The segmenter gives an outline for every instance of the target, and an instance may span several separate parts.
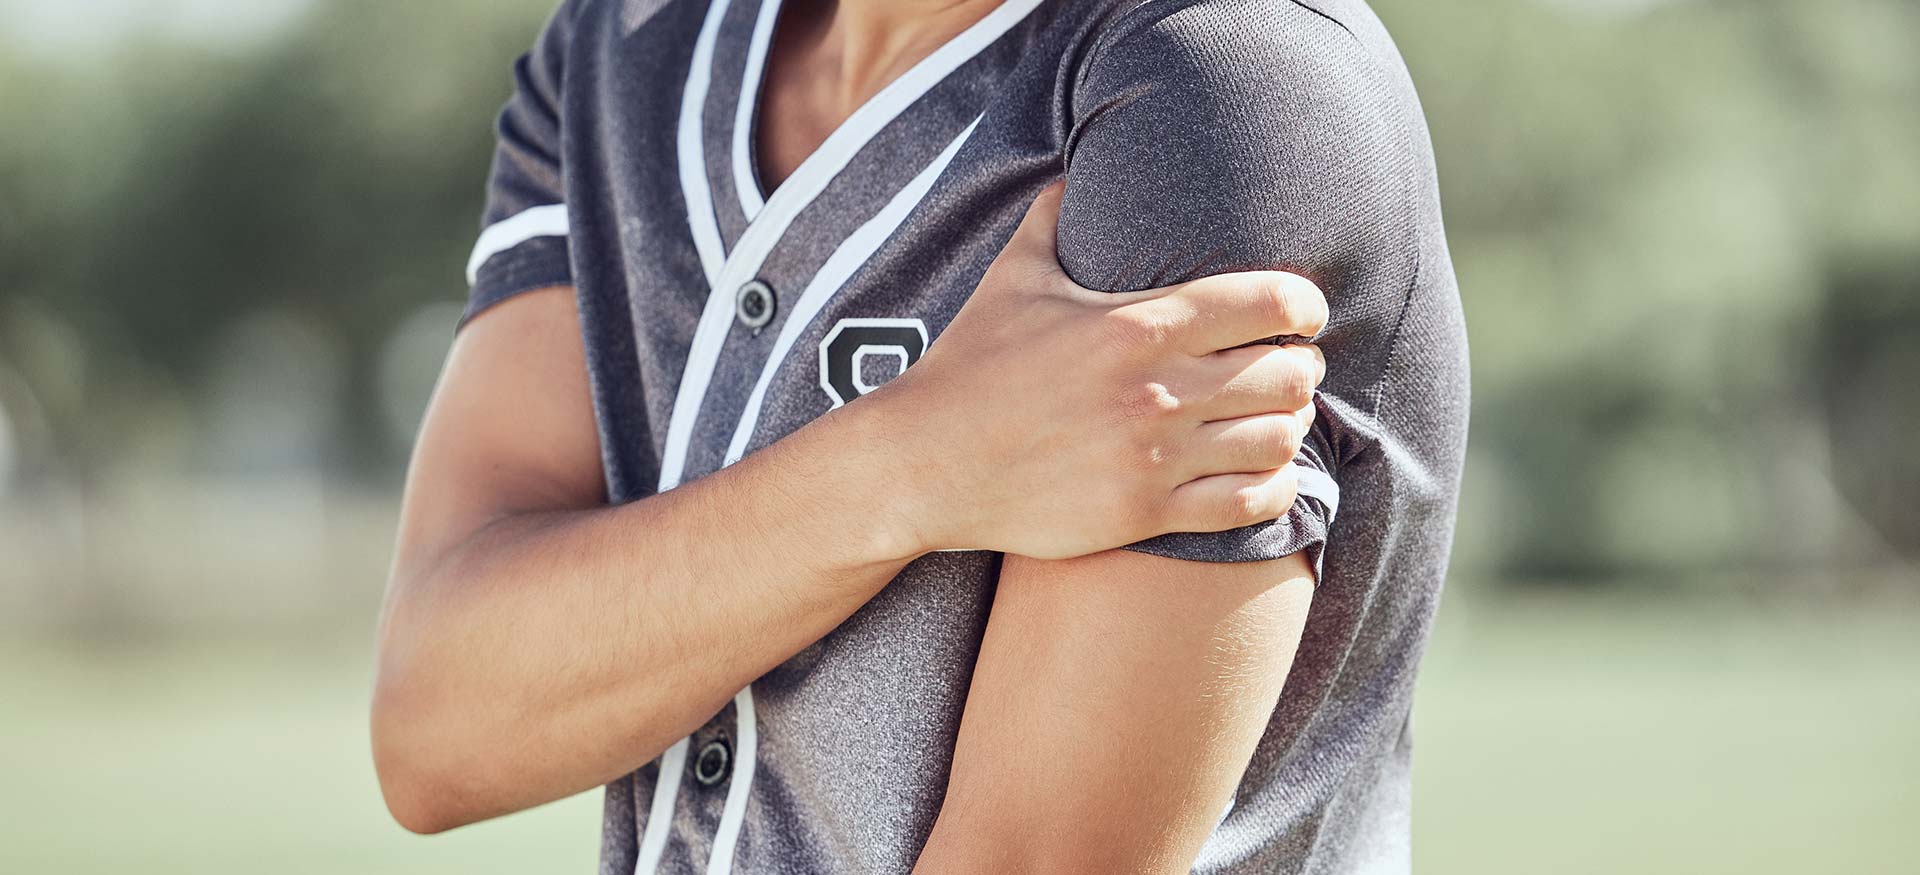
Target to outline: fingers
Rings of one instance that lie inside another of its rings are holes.
[[[1284,516],[1293,503],[1297,492],[1297,471],[1291,464],[1275,470],[1248,474],[1224,474],[1205,477],[1191,481],[1177,488],[1168,499],[1168,531],[1215,532],[1257,524]]]
[[[1325,327],[1329,313],[1324,295],[1314,283],[1298,275],[1276,271],[1255,271],[1212,276],[1181,284],[1159,298],[1137,305],[1167,311],[1179,331],[1181,345],[1190,353],[1198,355],[1284,335],[1315,336]]]
[[[1311,405],[1314,390],[1324,379],[1327,370],[1324,356],[1315,344],[1292,344],[1281,346],[1259,344],[1220,351],[1200,358],[1197,363],[1203,374],[1204,397],[1197,397],[1189,404],[1203,420],[1226,420],[1258,414],[1298,410]]]
[[[1222,474],[1266,472],[1291,463],[1311,429],[1316,413],[1314,406],[1309,404],[1301,409],[1205,423],[1198,428],[1192,448],[1182,459],[1185,475],[1190,479]]]

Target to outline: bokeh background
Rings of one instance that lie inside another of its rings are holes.
[[[1474,433],[1454,571],[1419,693],[1416,854],[1422,872],[1912,872],[1920,851],[1920,201],[1920,3],[1893,0],[1376,0],[1412,66],[1430,116],[1474,352]],[[370,644],[407,448],[460,306],[496,109],[552,0],[0,0],[0,872],[589,872],[597,849],[598,793],[428,840],[407,835],[384,817],[365,748]]]

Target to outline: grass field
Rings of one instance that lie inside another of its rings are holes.
[[[1559,596],[1451,601],[1427,661],[1418,711],[1417,868],[1424,873],[1894,873],[1920,870],[1920,611],[1911,607],[1769,608]],[[360,873],[589,872],[597,850],[598,793],[431,839],[409,836],[385,819],[367,760],[363,711],[368,665],[363,633],[82,646],[20,639],[0,644],[0,873]]]

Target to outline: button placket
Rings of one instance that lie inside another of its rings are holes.
[[[703,786],[712,787],[723,783],[731,773],[732,759],[731,745],[724,736],[714,739],[703,746],[693,760],[691,766],[695,780]]]
[[[743,284],[736,294],[736,318],[743,326],[756,331],[769,323],[775,314],[777,302],[773,289],[765,282],[759,279],[753,279]]]

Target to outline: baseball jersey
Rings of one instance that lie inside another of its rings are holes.
[[[868,100],[770,192],[755,169],[754,130],[779,0],[565,0],[515,71],[515,91],[502,113],[481,234],[471,259],[468,318],[524,290],[565,283],[575,286],[610,501],[634,502],[716,471],[910,368],[956,314],[1043,186],[1066,179],[1058,242],[1061,263],[1080,284],[1107,291],[1141,289],[1233,269],[1280,268],[1308,275],[1327,291],[1332,318],[1319,340],[1329,363],[1315,426],[1300,454],[1302,496],[1283,519],[1230,532],[1169,534],[1129,548],[1197,562],[1261,561],[1308,550],[1320,575],[1305,632],[1280,702],[1227,809],[1194,864],[1198,873],[1403,872],[1409,868],[1409,719],[1416,668],[1441,590],[1464,448],[1467,402],[1466,338],[1441,224],[1429,139],[1410,80],[1386,32],[1360,0],[1007,0]],[[918,558],[840,627],[752,684],[687,740],[606,788],[601,872],[901,873],[910,869],[937,815],[1001,556],[960,550]],[[757,549],[743,526],[737,548]]]

